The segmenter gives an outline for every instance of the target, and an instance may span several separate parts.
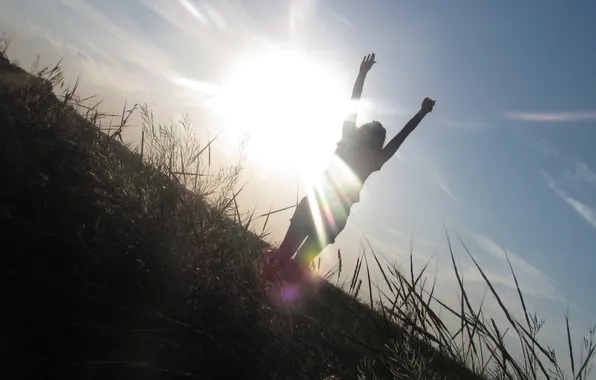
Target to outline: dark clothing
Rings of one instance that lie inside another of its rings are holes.
[[[298,205],[294,214],[291,219],[292,228],[299,231],[304,231],[306,236],[318,236],[322,247],[334,243],[336,238],[345,227],[353,203],[344,203],[339,207],[327,207],[329,198],[321,195],[315,192],[315,194],[303,197]]]
[[[382,164],[379,153],[363,146],[358,140],[357,130],[348,130],[344,129],[344,133],[330,162],[320,181],[316,183],[312,191],[307,194],[300,202],[291,220],[292,226],[300,231],[309,230],[308,235],[318,236],[323,249],[326,245],[334,243],[336,238],[345,226],[353,204],[359,202],[359,197],[363,184],[370,175],[381,168]]]
[[[381,157],[380,152],[372,149],[364,145],[362,136],[359,136],[359,131],[355,128],[351,128],[344,126],[341,140],[337,145],[334,158],[340,158],[347,167],[351,169],[352,173],[359,179],[361,187],[369,176],[374,172],[379,171],[384,162]],[[327,171],[337,176],[342,174],[338,168],[334,167],[335,163],[332,159]]]

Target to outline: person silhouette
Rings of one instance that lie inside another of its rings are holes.
[[[423,100],[419,111],[385,147],[386,131],[380,122],[372,121],[357,128],[356,123],[358,111],[358,104],[362,94],[366,76],[376,63],[374,53],[364,57],[361,63],[359,72],[353,88],[352,96],[353,108],[344,121],[341,139],[329,164],[322,177],[298,204],[292,218],[285,236],[277,251],[283,260],[289,260],[294,256],[301,269],[306,269],[312,260],[328,245],[334,243],[336,238],[346,225],[352,206],[359,201],[359,195],[363,185],[371,174],[379,170],[397,151],[400,146],[428,113],[432,112],[435,101],[429,98]]]

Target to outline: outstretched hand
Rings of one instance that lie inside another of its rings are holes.
[[[373,53],[364,57],[362,62],[360,66],[360,72],[365,74],[368,73],[376,62],[375,59],[375,54]]]
[[[423,101],[420,109],[426,112],[432,112],[436,101],[426,97]]]

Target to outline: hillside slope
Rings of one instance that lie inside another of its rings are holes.
[[[205,150],[193,145],[188,153],[167,130],[153,125],[146,109],[146,151],[133,152],[97,128],[98,114],[69,92],[59,99],[51,91],[62,79],[58,68],[41,71],[37,77],[29,74],[0,55],[0,163],[2,183],[0,190],[0,228],[3,244],[0,269],[3,326],[8,326],[1,342],[5,371],[16,371],[20,378],[189,378],[214,379],[234,377],[264,379],[357,378],[364,368],[374,369],[378,376],[395,376],[399,378],[479,378],[449,355],[431,350],[429,340],[405,339],[418,334],[413,327],[409,336],[384,313],[373,311],[332,284],[326,283],[317,295],[296,310],[275,310],[260,292],[252,263],[265,245],[238,214],[234,199],[235,181],[239,168],[219,171],[211,180],[199,175],[198,156]],[[402,283],[406,303],[416,283],[406,295],[407,285]],[[397,341],[405,344],[395,354]]]

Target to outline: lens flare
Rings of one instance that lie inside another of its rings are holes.
[[[320,245],[323,247],[330,243],[328,237],[332,230],[338,231],[347,218],[351,205],[357,200],[362,184],[358,177],[346,163],[339,157],[335,155],[332,159],[322,179],[315,183],[312,189],[307,192],[311,213],[317,233]],[[320,252],[316,252],[312,258],[316,257]]]

